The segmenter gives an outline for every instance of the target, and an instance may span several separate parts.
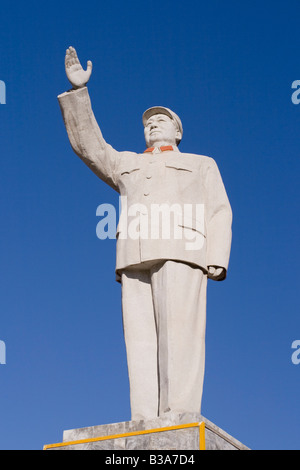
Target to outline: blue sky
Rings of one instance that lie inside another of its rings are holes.
[[[115,240],[100,241],[96,235],[96,208],[103,203],[118,205],[118,195],[97,178],[74,154],[69,144],[57,101],[57,95],[70,88],[63,68],[66,47],[74,45],[83,65],[93,60],[93,71],[89,86],[94,111],[106,141],[118,150],[144,151],[144,142],[141,118],[144,109],[157,104],[172,108],[182,119],[184,131],[181,151],[208,155],[217,160],[234,213],[232,253],[227,281],[220,283],[209,282],[207,316],[207,354],[202,413],[207,418],[253,449],[299,449],[299,404],[300,366],[292,363],[292,341],[300,339],[299,293],[299,151],[300,107],[291,102],[292,82],[300,79],[299,26],[300,5],[298,1],[165,1],[68,2],[55,0],[50,3],[13,1],[1,8],[0,51],[0,79],[6,83],[6,105],[0,105],[1,128],[0,197],[2,219],[0,253],[1,290],[0,303],[0,339],[6,343],[6,364],[0,365],[0,449],[41,449],[43,445],[61,441],[65,429],[130,420],[129,391],[121,316],[121,291],[114,275]]]

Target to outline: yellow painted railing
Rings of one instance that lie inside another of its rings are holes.
[[[164,427],[147,430],[136,431],[119,434],[90,438],[78,440],[45,445],[43,450],[54,449],[71,445],[75,445],[96,442],[113,439],[123,438],[142,435],[167,431],[179,430],[181,429],[194,428],[198,427],[199,431],[199,450],[205,450],[205,422],[185,424],[167,427]]]

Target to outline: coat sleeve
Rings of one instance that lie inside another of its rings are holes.
[[[100,178],[114,189],[118,191],[116,180],[115,170],[121,153],[113,149],[104,139],[97,123],[92,108],[87,86],[79,89],[66,92],[58,96],[58,99],[64,121],[67,131],[70,143],[74,151],[89,168]]]
[[[231,247],[232,233],[232,211],[220,173],[216,163],[213,159],[209,158],[208,164],[205,177],[205,212],[207,243],[207,266],[216,266],[225,268],[225,274],[222,280],[225,279],[228,268]]]

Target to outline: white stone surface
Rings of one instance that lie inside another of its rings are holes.
[[[128,433],[138,433],[141,431],[152,431],[161,428],[193,424],[205,422],[205,450],[250,450],[249,448],[201,415],[192,413],[183,413],[181,414],[171,414],[167,417],[150,420],[129,421],[68,430],[64,431],[62,446],[57,446],[49,447],[50,450],[199,450],[199,427],[190,427],[172,430],[128,436]],[[83,440],[91,440],[100,437],[108,437],[108,439],[91,442],[77,442]]]
[[[200,412],[204,370],[206,306],[206,285],[207,277],[217,281],[225,279],[230,257],[232,212],[216,162],[211,157],[179,152],[178,145],[182,137],[182,124],[177,115],[167,108],[159,107],[144,114],[144,131],[148,152],[142,153],[116,150],[105,141],[93,113],[86,84],[91,76],[92,65],[89,60],[86,72],[82,69],[74,48],[68,48],[65,60],[67,76],[74,88],[58,97],[64,121],[73,150],[96,175],[118,192],[126,201],[126,207],[122,209],[117,235],[116,275],[118,280],[122,279],[122,290],[124,325],[129,371],[132,418],[149,418],[163,415],[168,412]],[[140,227],[147,226],[151,235],[157,221],[152,216],[153,206],[163,204],[174,210],[173,229],[168,237],[145,236]],[[132,220],[140,230],[137,236],[129,236],[125,229],[129,211],[138,205],[140,209],[133,214]],[[186,217],[185,209],[187,207],[205,207],[202,216]],[[187,236],[195,238],[196,245],[187,245]],[[178,232],[185,235],[178,238]]]

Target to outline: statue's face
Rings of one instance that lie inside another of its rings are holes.
[[[171,118],[164,114],[155,114],[148,119],[144,128],[145,139],[147,147],[158,146],[166,144],[169,145],[176,145],[176,141],[181,139],[181,134]]]

